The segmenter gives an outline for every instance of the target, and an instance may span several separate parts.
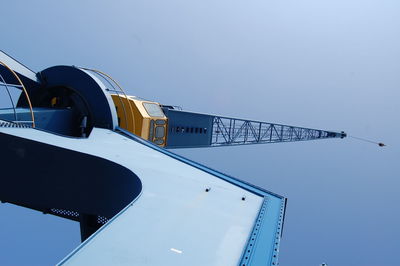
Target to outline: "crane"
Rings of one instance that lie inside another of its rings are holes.
[[[81,69],[101,77],[107,86],[105,90],[109,92],[117,112],[118,126],[154,143],[160,147],[171,148],[205,147],[286,142],[347,137],[345,132],[337,132],[257,121],[184,111],[176,107],[142,99],[138,97],[126,95],[118,83],[108,75],[100,71],[86,68],[71,67],[77,70]],[[84,102],[92,102],[95,94],[83,98],[84,92],[80,92],[77,87],[68,89],[64,87],[48,88],[44,89],[43,85],[48,87],[46,75],[54,69],[48,69],[38,73],[38,81],[33,73],[26,71],[29,75],[24,76],[20,74],[14,77],[22,76],[27,85],[20,80],[21,84],[5,83],[4,73],[0,76],[4,87],[18,87],[23,89],[25,93],[21,95],[16,108],[11,108],[3,111],[0,117],[14,122],[19,123],[17,113],[26,120],[29,106],[32,123],[37,115],[36,127],[57,132],[63,134],[78,136],[87,134],[92,126],[94,118],[90,116],[89,107],[85,106]],[[46,116],[69,116],[64,122],[57,125],[44,124],[39,121],[46,120]],[[7,58],[21,69],[26,70],[26,68]],[[75,125],[64,125],[75,120]],[[80,123],[76,123],[79,119]]]
[[[126,95],[119,84],[111,77],[103,72],[94,69],[84,68],[84,69],[93,73],[106,82],[111,88],[106,89],[111,93],[112,98],[117,110],[119,125],[123,128],[162,147],[171,148],[189,148],[257,144],[299,141],[333,138],[343,138],[347,136],[345,132],[337,132],[307,128],[257,121],[184,111],[179,107],[171,105],[164,105],[157,102],[145,100],[135,96]]]
[[[4,87],[12,107],[0,109],[0,156],[7,167],[1,177],[0,200],[6,202],[79,222],[82,241],[87,241],[59,263],[63,265],[111,263],[117,258],[123,258],[127,265],[138,263],[143,258],[151,264],[169,263],[173,265],[208,265],[212,264],[233,265],[276,265],[283,228],[286,205],[286,198],[182,157],[173,153],[169,149],[244,145],[299,141],[346,137],[346,133],[330,131],[184,111],[177,107],[127,95],[120,85],[108,75],[98,70],[73,66],[53,66],[36,73],[0,50],[0,87]],[[17,100],[13,98],[12,90],[20,91]],[[130,247],[136,251],[127,254]]]

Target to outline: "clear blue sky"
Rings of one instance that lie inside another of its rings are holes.
[[[385,142],[388,146],[384,148],[350,139],[209,149],[183,150],[178,153],[287,197],[288,203],[284,234],[281,244],[280,266],[318,265],[323,262],[333,265],[399,265],[398,250],[400,243],[399,149],[400,49],[400,2],[396,0],[302,0],[262,0],[239,1],[235,0],[169,1],[160,0],[132,1],[29,1],[15,0],[2,3],[1,30],[1,49],[12,55],[36,71],[58,64],[86,66],[100,69],[112,75],[131,94],[169,104],[180,105],[188,110],[333,130],[346,130],[349,134]],[[79,227],[76,223],[7,204],[0,204],[0,265],[50,265],[56,263],[79,244]]]

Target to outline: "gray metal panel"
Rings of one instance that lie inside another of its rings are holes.
[[[195,147],[199,147],[210,146],[211,142],[213,116],[209,115],[175,110],[164,108],[164,112],[168,119],[168,127],[167,144],[167,148],[176,148]]]

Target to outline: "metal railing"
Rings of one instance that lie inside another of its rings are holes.
[[[123,99],[121,96],[122,95],[124,96],[128,104],[129,110],[132,117],[133,122],[132,125],[132,133],[135,130],[134,115],[133,109],[127,95],[120,85],[109,75],[101,71],[94,69],[87,68],[83,67],[78,67],[81,69],[89,71],[95,74],[99,77],[103,79],[107,84],[111,86],[111,88],[106,88],[107,91],[111,92],[116,94],[122,107],[124,114],[124,118],[126,126],[128,127],[127,113]]]
[[[34,114],[30,98],[26,89],[23,83],[19,77],[8,65],[1,61],[0,60],[0,65],[1,65],[11,73],[15,78],[19,84],[20,85],[14,84],[8,84],[2,75],[0,73],[0,86],[6,87],[5,88],[10,99],[14,115],[14,123],[30,123],[33,128],[35,128],[35,121]],[[12,98],[11,92],[10,91],[10,87],[14,87],[22,89],[23,92],[27,100],[28,105],[30,110],[31,117],[31,121],[24,121],[18,120],[17,112],[16,110],[16,106]]]

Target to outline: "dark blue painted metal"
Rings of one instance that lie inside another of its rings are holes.
[[[74,135],[75,131],[76,124],[76,120],[74,112],[70,109],[34,108],[35,120],[36,128],[46,130],[46,131],[68,136]],[[31,116],[30,109],[26,108],[5,108],[0,110],[0,120],[12,121],[18,123],[30,125],[31,123]],[[14,120],[15,116],[14,111],[17,115],[18,121]]]
[[[74,107],[78,107],[82,116],[87,114],[88,120],[88,125],[91,127],[95,127],[113,129],[115,121],[113,119],[113,109],[110,108],[110,102],[105,92],[99,83],[93,77],[83,70],[72,66],[55,66],[46,69],[38,73],[39,79],[42,86],[40,90],[29,92],[32,102],[34,106],[47,107],[45,104],[49,104],[53,93],[59,92],[61,94],[66,94],[68,99],[72,100]],[[79,104],[81,106],[75,106]]]
[[[3,165],[2,170],[0,192],[0,200],[22,206],[49,213],[53,208],[72,211],[81,214],[97,215],[111,218],[132,201],[141,193],[142,183],[135,173],[117,163],[95,156],[43,143],[6,134],[0,132],[0,157]]]
[[[211,142],[212,126],[213,116],[208,115],[181,111],[165,108],[163,110],[168,119],[167,148],[178,148],[199,147],[210,146]]]

